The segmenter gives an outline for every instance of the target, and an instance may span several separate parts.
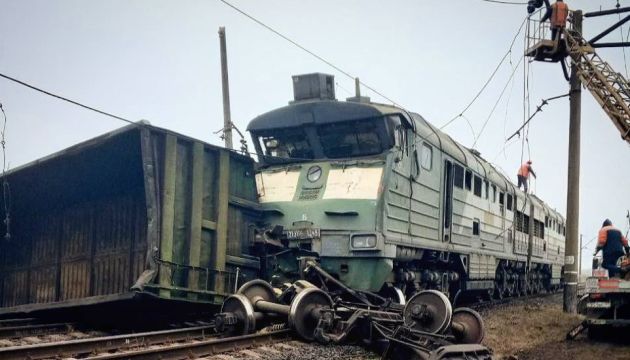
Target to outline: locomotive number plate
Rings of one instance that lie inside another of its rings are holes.
[[[287,239],[292,240],[303,240],[316,238],[320,238],[320,228],[303,228],[301,229],[296,229],[284,230],[283,234],[285,235]]]

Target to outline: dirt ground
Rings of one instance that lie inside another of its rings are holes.
[[[565,340],[567,332],[582,321],[582,316],[565,314],[562,310],[562,294],[557,294],[553,296],[537,299],[519,300],[509,305],[482,311],[486,327],[486,335],[484,343],[494,351],[494,360],[589,360],[593,359],[612,360],[630,360],[630,333],[626,341],[614,343],[596,342],[588,339],[585,332],[572,341]]]

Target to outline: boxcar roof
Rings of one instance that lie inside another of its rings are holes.
[[[86,149],[98,146],[117,136],[142,129],[146,129],[152,132],[157,132],[174,135],[179,139],[192,142],[201,142],[205,146],[220,149],[227,150],[229,149],[207,143],[203,141],[166,129],[154,126],[144,119],[133,124],[127,125],[77,144],[43,157],[27,163],[13,169],[7,171],[6,175],[14,174],[23,170],[29,168],[45,163],[54,159],[79,153]],[[244,157],[243,155],[233,150],[228,151],[232,151],[233,155]]]

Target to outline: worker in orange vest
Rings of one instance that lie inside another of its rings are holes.
[[[621,271],[621,268],[617,265],[618,259],[624,255],[624,249],[626,255],[630,255],[630,247],[626,238],[621,231],[612,226],[612,222],[607,219],[604,222],[598,236],[598,243],[594,255],[595,257],[600,250],[603,250],[603,260],[602,267],[609,271],[609,276],[613,277]]]
[[[562,31],[566,26],[567,20],[569,13],[569,8],[567,4],[562,0],[557,0],[552,6],[547,8],[547,11],[541,20],[541,23],[546,21],[550,19],[551,25],[552,40],[556,41],[560,39],[560,36],[558,34],[562,35]]]
[[[524,190],[527,194],[528,190],[528,183],[530,172],[536,179],[536,175],[531,165],[533,160],[529,160],[521,166],[517,174],[518,180],[518,186],[520,190],[521,185],[523,185]]]

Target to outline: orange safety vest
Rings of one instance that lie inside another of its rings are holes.
[[[563,2],[557,2],[552,5],[552,9],[551,26],[554,27],[566,27],[566,24],[569,11],[569,8],[567,4]]]
[[[524,163],[520,168],[517,175],[524,176],[522,177],[529,178],[530,171],[529,167],[531,166],[527,163]]]

